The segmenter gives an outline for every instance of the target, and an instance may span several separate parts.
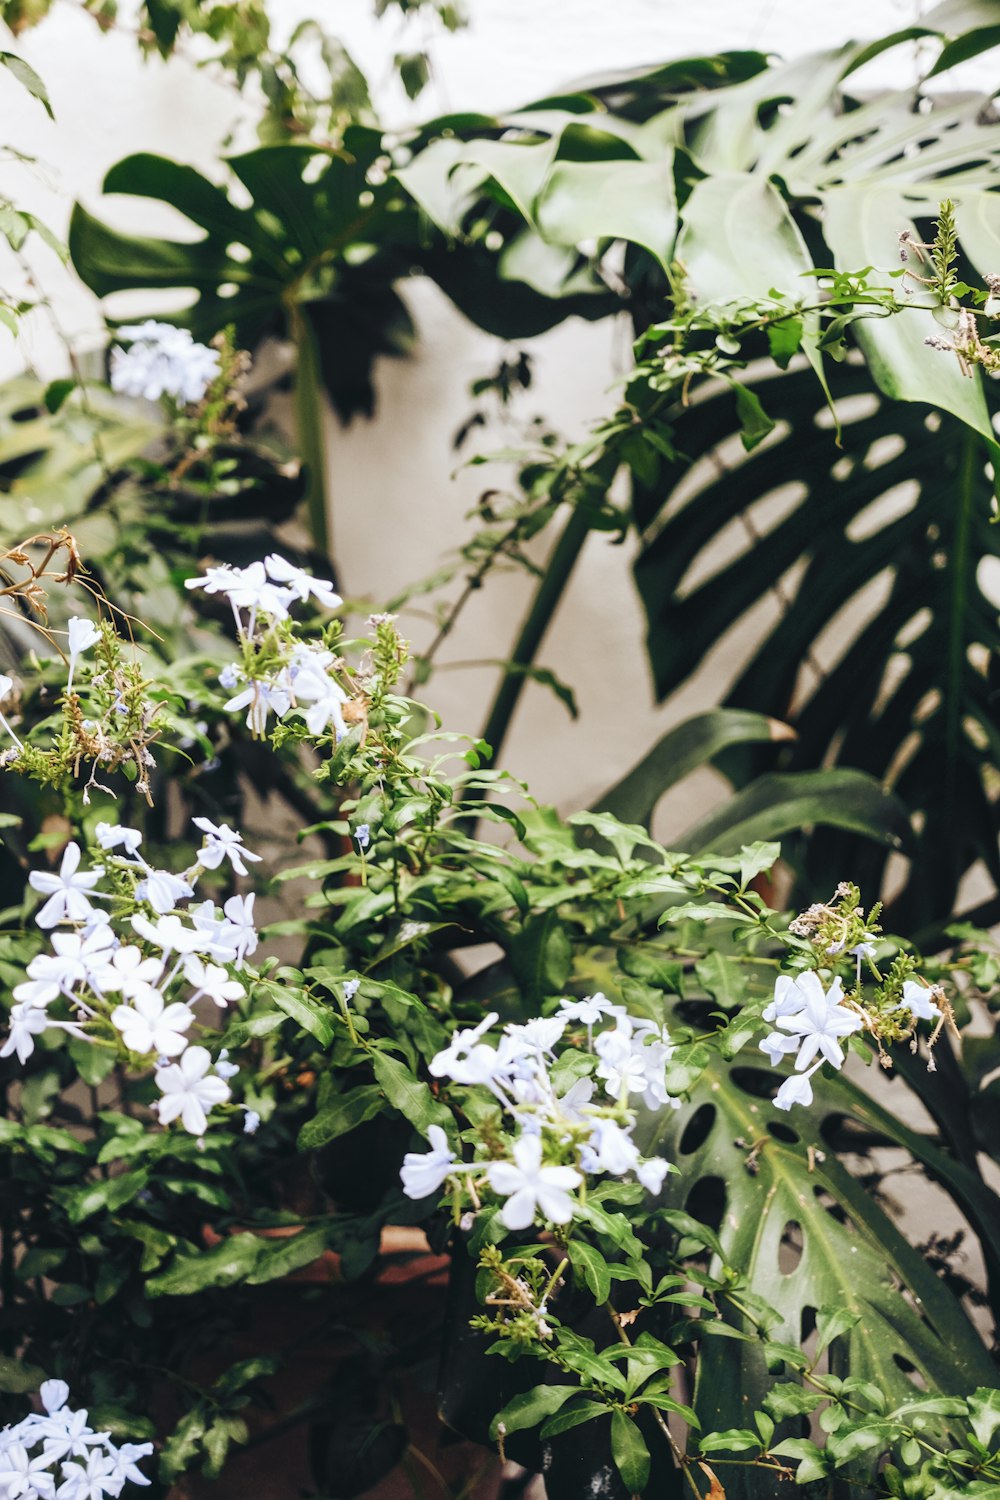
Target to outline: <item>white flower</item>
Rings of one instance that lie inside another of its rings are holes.
[[[594,1083],[592,1078],[584,1076],[578,1079],[563,1096],[558,1099],[558,1107],[563,1116],[571,1123],[581,1123],[585,1117],[584,1108],[591,1103],[594,1092]]]
[[[191,1004],[203,996],[208,996],[220,1008],[225,1008],[228,1004],[244,997],[246,992],[243,985],[230,977],[226,969],[218,965],[206,962],[196,955],[192,954],[185,959],[184,970],[185,977],[195,990],[191,998]]]
[[[51,1379],[42,1383],[39,1394],[43,1406],[50,1415],[54,1415],[67,1405],[70,1393],[70,1388],[66,1382],[58,1379]]]
[[[567,1223],[572,1218],[574,1203],[569,1191],[582,1184],[581,1174],[570,1166],[542,1166],[542,1142],[538,1136],[521,1136],[513,1145],[513,1162],[504,1161],[492,1162],[487,1166],[487,1177],[492,1189],[508,1199],[500,1213],[501,1220],[508,1229],[515,1231],[527,1228],[533,1221],[537,1211],[544,1219],[557,1224]]]
[[[67,693],[71,688],[78,657],[96,643],[100,637],[100,633],[93,621],[84,617],[71,617],[67,624],[69,664],[67,686]]]
[[[29,885],[38,892],[49,897],[35,917],[37,924],[46,930],[64,921],[82,922],[93,910],[84,892],[96,886],[101,871],[79,872],[81,853],[78,843],[70,842],[65,849],[58,874],[33,870],[29,876]]]
[[[261,1116],[255,1111],[248,1108],[245,1112],[243,1129],[245,1134],[254,1135],[257,1131],[261,1123]]]
[[[70,1461],[63,1464],[63,1482],[56,1493],[58,1500],[103,1500],[104,1496],[118,1496],[123,1486],[113,1459],[109,1453],[91,1449],[83,1463]]]
[[[28,964],[27,973],[29,978],[47,985],[55,985],[68,996],[77,983],[86,983],[100,991],[110,966],[116,939],[109,926],[104,923],[85,933],[73,932],[53,933],[51,939],[54,954],[39,954]]]
[[[122,846],[128,856],[134,856],[142,842],[142,835],[140,831],[121,825],[112,825],[106,821],[96,824],[95,834],[100,847],[105,850],[112,850]]]
[[[96,1445],[104,1445],[109,1433],[97,1433],[88,1426],[88,1413],[86,1409],[72,1411],[67,1407],[61,1407],[46,1417],[37,1417],[34,1427],[45,1442],[46,1455],[51,1459],[61,1460],[70,1457],[87,1459],[91,1449]]]
[[[137,1466],[137,1461],[154,1453],[154,1445],[150,1442],[137,1444],[126,1443],[110,1450],[119,1476],[124,1481],[147,1486],[152,1482]]]
[[[295,566],[278,554],[274,553],[265,558],[264,565],[270,578],[286,586],[295,598],[304,601],[311,595],[328,608],[334,609],[344,602],[335,591],[331,581],[315,578],[306,571]]]
[[[229,691],[237,687],[243,675],[233,663],[228,663],[218,675],[219,685]],[[197,585],[197,580],[187,580],[187,586],[191,586],[193,581]]]
[[[204,950],[207,945],[205,934],[197,929],[187,926],[177,914],[161,915],[155,922],[137,912],[130,918],[134,930],[166,955],[170,953],[186,954]]]
[[[586,1170],[607,1172],[615,1176],[621,1176],[637,1167],[640,1159],[640,1153],[628,1133],[612,1120],[604,1119],[595,1122],[589,1144],[593,1157],[593,1166],[589,1160],[584,1163]]]
[[[111,1022],[122,1034],[125,1045],[129,1051],[143,1054],[156,1053],[171,1057],[181,1054],[187,1045],[186,1031],[192,1024],[195,1017],[187,1005],[177,1002],[166,1005],[162,994],[152,988],[134,996],[131,1006],[117,1006],[111,1014]]]
[[[43,1500],[51,1500],[55,1493],[54,1478],[48,1469],[53,1460],[45,1453],[32,1458],[23,1444],[17,1441],[0,1446],[0,1495],[6,1500]]]
[[[245,896],[231,896],[224,904],[223,909],[229,924],[231,938],[235,947],[236,961],[240,966],[247,955],[252,955],[258,945],[258,938],[253,919],[253,910],[255,899],[255,892]]]
[[[653,1110],[664,1106],[676,1109],[680,1107],[680,1100],[672,1097],[667,1092],[665,1078],[666,1066],[674,1051],[673,1045],[662,1041],[656,1041],[645,1045],[641,1043],[634,1048],[634,1055],[642,1064],[645,1089],[641,1096],[647,1108]]]
[[[591,1027],[599,1023],[603,1016],[617,1016],[625,1014],[624,1008],[612,1004],[602,992],[598,992],[591,996],[575,1002],[564,998],[559,1004],[559,1014],[569,1021],[576,1021]]]
[[[192,405],[202,400],[208,388],[220,376],[221,364],[218,352],[195,341],[189,330],[148,319],[143,324],[121,327],[118,334],[132,345],[128,351],[117,345],[112,349],[110,363],[110,383],[114,392],[155,402],[165,395],[184,405]]]
[[[449,1175],[455,1160],[454,1152],[450,1148],[444,1131],[439,1125],[431,1125],[427,1131],[431,1149],[428,1153],[407,1152],[400,1173],[404,1194],[413,1199],[422,1199],[438,1191]]]
[[[236,873],[245,876],[249,873],[243,861],[259,862],[262,857],[245,849],[242,835],[225,824],[217,825],[205,817],[195,817],[193,825],[207,836],[198,856],[199,864],[208,869],[217,869],[227,857]]]
[[[296,705],[311,705],[305,710],[304,717],[309,733],[317,737],[332,720],[337,740],[341,739],[347,731],[341,707],[348,701],[348,695],[328,673],[327,668],[334,660],[331,652],[300,647],[294,652],[289,667],[288,680]]]
[[[549,1053],[565,1032],[567,1023],[564,1018],[557,1016],[549,1018],[537,1018],[522,1024],[511,1024],[505,1027],[505,1033],[517,1046],[529,1052],[540,1054]]]
[[[238,951],[238,929],[224,917],[219,916],[213,902],[206,900],[190,910],[189,914],[202,937],[198,951],[206,954],[219,963],[235,963]]]
[[[671,1166],[664,1158],[652,1157],[641,1162],[635,1169],[635,1176],[642,1186],[651,1194],[658,1195],[662,1190],[664,1180]]]
[[[804,1008],[808,995],[816,993],[817,988],[822,995],[822,984],[815,972],[807,971],[794,976],[782,974],[776,978],[773,1001],[763,1010],[762,1018],[766,1022],[772,1024],[781,1016],[796,1014]]]
[[[274,712],[278,718],[284,717],[291,705],[291,695],[285,687],[254,679],[239,693],[224,704],[225,712],[235,712],[247,706],[246,725],[257,739],[265,736],[269,712]]]
[[[793,1075],[787,1078],[782,1084],[774,1098],[773,1104],[777,1108],[788,1112],[796,1103],[807,1107],[813,1102],[813,1092],[810,1081],[811,1074],[801,1076]]]
[[[221,1048],[216,1061],[214,1070],[217,1076],[227,1081],[241,1071],[238,1065],[229,1061],[229,1048]]]
[[[845,1059],[838,1039],[860,1029],[862,1025],[861,1016],[837,1003],[843,992],[839,979],[834,981],[828,992],[824,992],[817,977],[815,986],[810,986],[806,998],[804,1008],[796,1014],[779,1016],[777,1020],[778,1027],[799,1037],[801,1042],[795,1068],[800,1072],[807,1068],[818,1052],[838,1070]]]
[[[645,1062],[640,1051],[634,1048],[630,1034],[626,1030],[620,1029],[613,1032],[602,1033],[595,1041],[595,1050],[601,1060],[597,1069],[597,1075],[604,1080],[607,1093],[616,1099],[626,1097],[628,1093],[644,1094],[648,1086]]]
[[[797,1051],[800,1044],[798,1037],[783,1036],[777,1032],[772,1032],[759,1043],[759,1050],[765,1053],[773,1066],[778,1065],[789,1052]]]
[[[38,979],[30,979],[15,986],[13,990],[13,996],[15,1000],[35,1007],[45,1007],[60,994],[60,988],[57,983]]]
[[[939,992],[932,986],[927,986],[915,980],[909,979],[904,981],[901,1001],[891,1008],[894,1010],[909,1009],[914,1019],[935,1020],[940,1017],[941,1011],[934,999],[935,994]]]
[[[127,945],[118,948],[114,953],[110,965],[102,972],[100,988],[105,992],[120,993],[127,999],[147,993],[156,986],[162,976],[164,966],[162,961],[151,957],[144,958],[141,949],[134,945]]]
[[[10,1012],[10,1032],[0,1051],[0,1058],[8,1056],[16,1052],[19,1062],[23,1065],[34,1051],[34,1038],[42,1033],[50,1024],[48,1016],[44,1009],[26,1002],[20,1002],[13,1005]]]
[[[294,596],[290,590],[278,587],[267,578],[264,563],[257,561],[244,568],[236,568],[232,570],[229,583],[225,590],[234,608],[243,608],[281,620],[288,619],[288,605]]]
[[[429,1070],[433,1077],[448,1077],[459,1084],[472,1084],[484,1082],[494,1075],[497,1059],[496,1049],[480,1042],[481,1037],[498,1019],[497,1013],[491,1012],[475,1028],[464,1028],[454,1033],[449,1047],[436,1054],[429,1064]]]
[[[155,1081],[162,1094],[158,1107],[158,1118],[164,1126],[179,1116],[184,1128],[193,1135],[201,1136],[207,1127],[206,1112],[216,1105],[228,1100],[231,1092],[227,1084],[212,1071],[212,1057],[206,1048],[197,1045],[187,1047],[179,1062],[155,1072]]]
[[[179,902],[187,899],[194,894],[194,888],[187,880],[170,872],[161,870],[150,870],[146,877],[136,885],[136,896],[141,900],[146,900],[160,915],[166,915],[174,912]]]

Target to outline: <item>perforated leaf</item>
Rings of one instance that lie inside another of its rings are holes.
[[[893,1406],[914,1397],[914,1382],[957,1395],[996,1382],[992,1361],[954,1296],[854,1178],[842,1166],[823,1133],[823,1122],[833,1115],[851,1117],[856,1095],[836,1080],[820,1086],[815,1106],[785,1114],[775,1110],[768,1096],[778,1077],[766,1070],[715,1063],[681,1111],[665,1111],[645,1123],[646,1138],[678,1165],[679,1175],[668,1178],[664,1202],[703,1213],[712,1202],[727,1260],[747,1278],[749,1290],[777,1311],[781,1323],[769,1329],[770,1340],[798,1349],[813,1327],[820,1309],[836,1308],[857,1316],[848,1328],[844,1317],[830,1347],[831,1369],[873,1382]],[[769,1373],[763,1340],[704,1339],[700,1355],[695,1407],[704,1431],[744,1427],[775,1379],[789,1379],[788,1372]],[[762,1500],[773,1493],[773,1476],[747,1473],[726,1478],[729,1500]],[[752,1332],[752,1324],[729,1312],[733,1324]]]
[[[716,643],[754,612],[753,642],[726,697],[727,706],[760,711],[793,725],[798,737],[782,750],[781,769],[796,771],[832,764],[868,771],[921,819],[906,898],[894,920],[917,924],[949,913],[962,872],[979,859],[1000,885],[993,772],[998,750],[992,671],[999,640],[996,601],[1000,530],[989,523],[990,484],[985,447],[969,428],[948,417],[927,419],[920,408],[875,397],[863,368],[838,367],[833,388],[844,423],[842,450],[835,446],[821,391],[807,370],[759,379],[755,385],[778,426],[771,438],[751,455],[720,435],[734,431],[735,416],[730,393],[715,388],[679,418],[678,441],[685,453],[705,455],[695,467],[675,465],[663,490],[636,494],[636,519],[645,543],[634,570],[649,622],[648,645],[658,693],[664,698],[689,677]],[[841,879],[846,869],[874,897],[884,869],[885,853],[830,836],[813,845],[816,880]],[[762,767],[748,756],[726,765],[744,779]]]

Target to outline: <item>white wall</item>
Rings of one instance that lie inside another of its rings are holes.
[[[699,5],[672,0],[472,0],[469,31],[431,39],[436,81],[415,105],[409,105],[392,79],[391,54],[423,39],[423,24],[375,23],[368,0],[273,0],[273,14],[284,31],[312,12],[339,33],[372,79],[383,115],[391,124],[447,109],[501,109],[601,72],[721,49],[758,48],[791,54],[910,24],[922,9],[914,0],[705,0]],[[0,69],[0,139],[38,158],[36,167],[0,160],[0,193],[33,210],[63,234],[74,197],[126,229],[179,233],[170,209],[101,199],[100,182],[109,165],[130,151],[157,150],[217,174],[216,154],[227,136],[235,147],[251,143],[251,112],[231,89],[185,59],[142,64],[128,34],[103,35],[75,6],[61,2],[50,19],[15,44],[48,83],[57,119],[53,125]],[[494,367],[502,347],[467,324],[432,287],[413,283],[405,291],[421,330],[419,351],[407,362],[386,361],[379,373],[379,410],[374,422],[330,429],[334,543],[346,590],[381,600],[434,565],[463,535],[463,517],[480,489],[503,478],[480,468],[454,474],[450,437],[469,409],[468,382]],[[508,767],[527,777],[539,798],[580,807],[621,774],[671,721],[715,700],[741,660],[738,643],[723,645],[668,711],[654,707],[642,647],[643,623],[627,567],[633,548],[593,537],[540,659],[575,686],[583,716],[575,726],[547,691],[529,685],[506,755]],[[538,378],[520,410],[543,413],[567,436],[580,433],[616,399],[610,385],[627,357],[627,331],[571,323],[532,343]],[[529,593],[524,579],[509,576],[477,595],[445,660],[505,656]],[[35,246],[29,258],[33,275],[49,296],[60,331],[82,348],[101,341],[102,323],[97,303],[49,251]],[[66,368],[61,336],[41,312],[30,318],[19,346],[0,329],[0,378],[31,362],[48,378]],[[446,671],[435,679],[430,694],[455,728],[478,728],[494,682],[492,672]],[[871,84],[907,85],[913,77],[909,56],[870,65]],[[674,800],[673,830],[682,827],[694,806],[688,790]],[[0,283],[16,287],[22,268],[0,259]],[[992,83],[975,63],[965,68],[961,83]],[[414,637],[429,627],[414,617]],[[709,773],[694,801],[712,786]]]

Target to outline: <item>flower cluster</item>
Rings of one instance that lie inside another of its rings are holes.
[[[633,1176],[650,1192],[659,1193],[670,1165],[660,1157],[643,1158],[633,1138],[637,1102],[653,1109],[677,1105],[665,1088],[665,1068],[673,1049],[664,1028],[651,1020],[635,1017],[600,993],[579,1001],[563,1000],[554,1016],[504,1026],[495,1043],[485,1038],[499,1018],[492,1012],[477,1026],[459,1031],[429,1065],[432,1075],[461,1086],[488,1090],[500,1107],[505,1135],[491,1140],[492,1153],[469,1162],[458,1161],[441,1126],[429,1127],[430,1153],[407,1153],[401,1172],[404,1193],[413,1198],[428,1197],[450,1181],[457,1194],[464,1184],[474,1208],[479,1208],[486,1189],[505,1200],[499,1214],[507,1229],[523,1230],[536,1221],[562,1225],[573,1217],[587,1175]],[[483,1133],[477,1131],[476,1146],[486,1145]]]
[[[215,350],[195,341],[188,330],[153,320],[148,320],[140,324],[121,327],[117,332],[131,345],[127,351],[117,344],[111,351],[110,368],[110,385],[116,393],[155,402],[165,396],[182,406],[194,405],[202,400],[208,389],[221,373],[220,355]]]
[[[863,1022],[859,1013],[843,1004],[844,995],[840,979],[834,979],[827,990],[815,971],[806,971],[795,976],[779,975],[775,987],[774,998],[763,1013],[763,1019],[779,1027],[758,1044],[774,1066],[791,1053],[796,1053],[795,1070],[800,1076],[788,1078],[780,1087],[774,1101],[776,1108],[788,1110],[795,1104],[809,1105],[813,1100],[811,1078],[826,1060],[839,1070],[844,1061],[841,1039],[861,1029]]]
[[[791,920],[788,933],[809,943],[816,968],[778,976],[772,1000],[762,1012],[763,1021],[776,1027],[758,1045],[775,1067],[794,1052],[796,1075],[785,1080],[772,1102],[785,1111],[795,1104],[810,1105],[814,1099],[810,1080],[825,1061],[838,1070],[844,1065],[843,1038],[864,1031],[875,1046],[882,1066],[889,1069],[893,1063],[886,1044],[908,1040],[912,1051],[917,1049],[915,1030],[918,1020],[936,1023],[928,1042],[928,1069],[934,1070],[933,1047],[943,1025],[955,1023],[952,1010],[941,987],[913,977],[918,962],[910,955],[898,953],[884,975],[876,958],[882,943],[878,903],[866,915],[856,885],[842,881],[830,902],[815,903]],[[845,993],[843,978],[834,974],[831,966],[852,961],[851,988]],[[866,968],[875,984],[867,994],[862,975]],[[832,976],[825,984],[821,972]]]
[[[152,1443],[115,1445],[108,1432],[94,1431],[88,1424],[88,1411],[69,1408],[69,1386],[61,1380],[48,1380],[40,1388],[43,1413],[32,1412],[17,1424],[0,1429],[0,1495],[5,1500],[100,1500],[121,1495],[128,1482],[148,1486],[151,1481],[137,1465],[154,1451]]]
[[[220,675],[220,685],[233,694],[225,704],[226,712],[246,711],[246,724],[256,738],[264,737],[271,713],[281,720],[293,709],[301,709],[310,735],[319,736],[331,727],[337,740],[347,733],[343,710],[350,697],[336,677],[345,664],[321,642],[304,642],[296,636],[289,620],[292,606],[312,599],[331,610],[343,602],[330,581],[317,579],[277,554],[243,568],[224,565],[209,567],[202,576],[186,580],[186,587],[226,598],[232,609],[243,654],[242,664],[229,664]]]
[[[45,899],[35,916],[38,926],[51,933],[52,951],[39,954],[28,963],[26,980],[15,987],[9,1035],[0,1050],[0,1057],[16,1053],[23,1065],[43,1033],[60,1030],[94,1045],[112,1047],[129,1058],[155,1064],[155,1081],[161,1096],[154,1106],[162,1125],[179,1118],[184,1128],[197,1136],[205,1131],[208,1111],[230,1099],[229,1079],[238,1070],[223,1057],[214,1063],[208,1048],[191,1043],[189,1034],[196,1023],[194,1005],[205,999],[221,1009],[244,998],[245,986],[234,974],[257,948],[253,894],[229,896],[220,912],[212,899],[196,900],[199,876],[227,861],[240,876],[260,857],[246,848],[239,832],[198,817],[193,822],[204,838],[192,865],[180,874],[152,867],[141,854],[142,833],[132,828],[101,822],[95,831],[106,862],[84,870],[79,844],[67,844],[58,871],[32,871],[29,885]],[[114,902],[114,921],[100,904]]]
[[[68,665],[66,685],[60,699],[61,716],[47,748],[16,733],[9,719],[0,712],[0,726],[12,740],[12,747],[0,753],[0,767],[12,769],[43,784],[62,785],[77,778],[84,763],[91,767],[82,792],[85,805],[94,789],[113,794],[110,788],[97,780],[98,771],[103,775],[122,769],[133,771],[135,787],[151,802],[150,770],[156,765],[150,748],[159,733],[158,704],[149,700],[147,683],[137,660],[129,658],[123,642],[107,619],[100,624],[87,617],[70,617],[61,654]],[[16,705],[17,697],[13,678],[0,674],[0,703]]]

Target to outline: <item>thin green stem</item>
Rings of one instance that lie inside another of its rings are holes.
[[[298,446],[305,469],[305,500],[312,539],[317,549],[326,555],[330,554],[330,540],[327,485],[327,458],[319,351],[315,331],[306,312],[298,305],[292,304],[290,321],[297,352],[294,401]]]

